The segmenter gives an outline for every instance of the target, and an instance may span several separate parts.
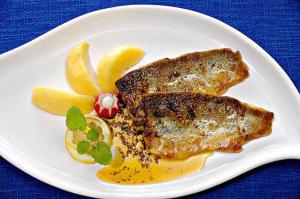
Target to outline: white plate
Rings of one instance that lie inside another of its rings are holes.
[[[125,6],[98,11],[82,16],[62,25],[27,44],[0,56],[0,152],[3,157],[16,166],[31,175],[47,183],[71,192],[93,197],[118,198],[150,198],[173,197],[194,193],[211,187],[221,183],[262,164],[282,159],[293,158],[300,159],[300,124],[299,120],[300,112],[300,103],[299,94],[289,78],[280,67],[267,53],[251,40],[236,30],[217,20],[202,14],[177,8],[157,6]],[[250,68],[250,77],[245,81],[230,89],[226,94],[241,100],[267,109],[275,113],[275,120],[273,126],[273,132],[270,136],[253,141],[245,145],[242,153],[233,154],[217,153],[210,158],[202,171],[176,180],[160,184],[131,186],[113,185],[98,180],[95,174],[100,166],[94,165],[85,165],[73,161],[66,151],[64,145],[65,118],[49,114],[35,107],[31,101],[31,90],[36,85],[46,85],[66,90],[71,90],[67,84],[65,76],[65,61],[70,48],[82,41],[88,41],[91,45],[90,49],[92,64],[96,67],[98,61],[109,49],[126,43],[135,45],[145,50],[147,54],[142,61],[141,65],[163,57],[174,57],[186,52],[197,51],[226,47],[241,51],[242,56]]]

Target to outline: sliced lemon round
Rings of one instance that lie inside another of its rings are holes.
[[[88,164],[92,164],[96,162],[95,161],[93,157],[92,157],[88,154],[79,154],[77,151],[77,145],[71,144],[70,143],[70,142],[66,140],[68,139],[65,139],[65,145],[68,152],[71,156],[74,159],[80,162]],[[67,133],[65,134],[68,134],[68,130]],[[67,135],[66,136],[67,138]]]
[[[103,136],[99,136],[99,140],[97,141],[102,141],[106,142],[110,147],[112,143],[112,135],[109,127],[101,118],[94,116],[87,115],[86,117],[88,126],[89,127],[82,132],[73,132],[68,129],[66,130],[65,137],[65,145],[67,150],[73,159],[83,163],[90,164],[95,163],[95,161],[93,157],[89,154],[79,154],[77,150],[77,145],[74,141],[75,139],[77,143],[79,140],[84,138],[90,128],[95,128],[102,132]]]
[[[89,52],[88,54],[89,45],[85,42],[84,42],[73,48],[69,54],[67,61],[66,72],[67,79],[72,89],[78,93],[83,95],[96,96],[100,93],[100,89],[98,84],[96,72],[93,69],[90,63]]]
[[[124,70],[129,68],[136,64],[141,60],[144,55],[144,51],[136,47],[129,45],[123,45],[125,46],[120,46],[110,51],[105,57],[101,59],[99,64],[98,67],[98,80],[102,91],[105,92],[110,92],[112,93],[116,91],[116,88],[115,83],[121,76],[124,72]]]
[[[107,143],[110,147],[112,144],[112,136],[113,138],[110,128],[104,120],[96,116],[87,115],[86,117],[88,126],[90,128],[96,128],[102,129],[103,137],[103,141]],[[98,138],[102,140],[102,138],[100,137]]]

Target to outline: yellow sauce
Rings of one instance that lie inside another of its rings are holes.
[[[104,168],[100,169],[97,173],[97,177],[104,181],[112,183],[125,184],[136,184],[155,183],[162,182],[178,178],[194,172],[198,171],[202,169],[207,158],[212,153],[206,153],[204,154],[196,155],[189,158],[189,159],[177,161],[161,160],[157,163],[151,163],[148,168],[142,166],[140,162],[134,157],[130,157],[123,162],[119,167],[114,167],[110,165]]]

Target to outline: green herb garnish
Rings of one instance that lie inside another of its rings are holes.
[[[98,140],[100,134],[95,128],[91,128],[88,132],[87,135],[87,139],[91,141],[95,141]]]
[[[98,143],[96,147],[91,150],[91,155],[95,160],[95,161],[99,163],[99,164],[106,165],[110,164],[110,163],[112,159],[112,154],[109,147],[105,142],[102,141]]]
[[[83,154],[87,153],[88,149],[90,145],[90,143],[86,141],[80,141],[77,146],[77,151],[79,154]]]
[[[109,165],[112,160],[112,154],[110,148],[107,143],[106,143],[102,141],[98,143],[97,144],[97,145],[93,147],[94,144],[89,141],[97,141],[101,132],[95,128],[91,128],[88,132],[86,136],[86,140],[82,140],[78,142],[77,147],[77,152],[80,154],[87,154],[90,148],[92,148],[90,152],[90,155],[94,158],[97,163],[104,165]],[[85,117],[79,108],[73,106],[69,110],[66,117],[66,124],[68,129],[73,132],[78,130],[83,131],[87,128],[87,122]]]
[[[66,121],[67,128],[72,131],[74,131],[78,130],[78,129],[82,131],[87,127],[87,123],[85,117],[80,110],[80,109],[74,106],[70,108],[67,114]]]

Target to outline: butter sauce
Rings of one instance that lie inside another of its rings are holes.
[[[204,166],[206,159],[213,153],[206,153],[202,154],[196,155],[184,160],[164,160],[162,159],[157,162],[159,163],[154,162],[148,165],[147,167],[142,165],[135,157],[128,157],[120,166],[116,167],[110,165],[101,169],[97,173],[97,177],[102,180],[106,182],[121,184],[145,184],[162,182],[178,178],[194,172],[200,171]]]

